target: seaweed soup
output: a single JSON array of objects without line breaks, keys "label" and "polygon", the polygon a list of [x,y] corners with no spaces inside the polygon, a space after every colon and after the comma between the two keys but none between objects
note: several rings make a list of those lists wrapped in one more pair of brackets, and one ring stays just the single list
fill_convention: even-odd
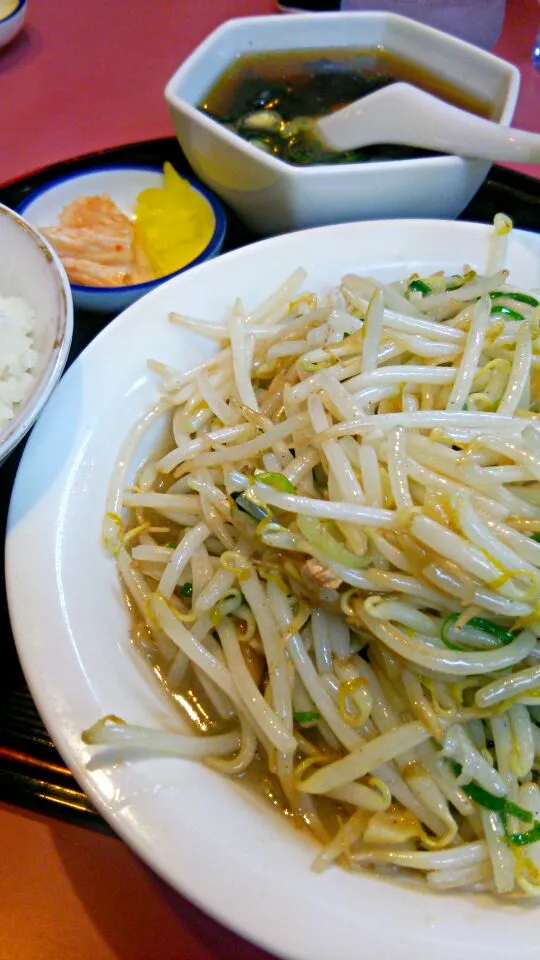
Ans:
[{"label": "seaweed soup", "polygon": [[424,67],[407,60],[382,47],[373,49],[337,48],[256,53],[240,56],[229,66],[207,93],[199,108],[214,119],[261,149],[289,163],[297,165],[364,162],[410,158],[435,155],[413,147],[379,144],[340,153],[330,151],[312,135],[310,121],[330,113],[374,91],[399,80],[409,82],[457,106],[487,118],[493,118],[493,105],[476,98],[455,83],[435,75]]}]

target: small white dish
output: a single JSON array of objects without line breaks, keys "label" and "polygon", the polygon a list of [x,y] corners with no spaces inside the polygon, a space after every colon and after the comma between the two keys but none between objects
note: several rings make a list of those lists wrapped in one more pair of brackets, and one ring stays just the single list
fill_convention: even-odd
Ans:
[{"label": "small white dish", "polygon": [[494,118],[503,125],[511,124],[521,79],[516,67],[466,42],[396,14],[376,12],[338,14],[304,14],[300,17],[253,17],[228,21],[212,33],[184,62],[166,85],[165,94],[179,142],[196,174],[230,205],[249,227],[259,234],[271,234],[305,227],[363,219],[401,217],[428,217],[455,218],[477,192],[489,169],[489,161],[446,156],[378,162],[295,167],[257,148],[198,109],[207,92],[230,64],[241,54],[296,49],[326,49],[338,47],[372,49],[381,46],[492,104]]},{"label": "small white dish", "polygon": [[69,283],[63,267],[49,244],[23,219],[5,206],[0,205],[0,297],[20,297],[30,306],[35,315],[34,346],[38,354],[38,362],[33,372],[35,380],[32,390],[19,407],[14,417],[0,433],[0,464],[6,458],[27,433],[42,410],[60,377],[67,361],[73,330],[73,306]]},{"label": "small white dish", "polygon": [[2,16],[2,4],[0,4],[0,49],[8,45],[17,35],[22,30],[27,14],[27,4],[26,0],[17,0],[12,4],[4,4],[3,6],[9,11],[6,15]]},{"label": "small white dish", "polygon": [[[66,762],[107,821],[159,875],[221,922],[280,957],[292,960],[434,960],[538,959],[538,907],[476,894],[450,892],[437,895],[421,887],[334,868],[320,875],[309,871],[316,847],[242,784],[191,761],[149,757],[118,764],[116,754],[105,759],[81,741],[81,731],[105,714],[114,713],[134,723],[178,729],[178,714],[162,693],[128,639],[129,619],[113,561],[103,550],[100,537],[107,486],[126,432],[157,397],[154,376],[145,363],[149,357],[185,369],[206,358],[215,347],[168,322],[170,310],[221,322],[238,295],[249,311],[299,265],[309,270],[305,288],[322,292],[350,271],[361,271],[388,281],[411,274],[461,270],[464,260],[480,272],[486,271],[493,228],[484,225],[441,221],[378,221],[294,233],[235,251],[170,280],[107,326],[69,370],[28,442],[16,482],[10,508],[6,545],[6,569],[9,610],[20,659],[40,713]],[[527,289],[540,287],[540,236],[516,231],[509,236],[507,262],[513,282]]]},{"label": "small white dish", "polygon": [[[57,225],[60,214],[63,208],[78,197],[107,194],[127,216],[132,216],[137,196],[144,189],[163,186],[163,175],[160,168],[140,165],[104,166],[67,175],[46,183],[27,196],[18,206],[18,212],[38,229]],[[212,210],[214,218],[214,231],[210,242],[197,258],[180,270],[166,276],[148,282],[117,287],[96,287],[72,283],[73,298],[77,307],[95,312],[116,314],[166,280],[198,264],[219,254],[225,237],[226,227],[226,215],[220,202],[209,190],[189,177],[184,177],[205,198]]]}]

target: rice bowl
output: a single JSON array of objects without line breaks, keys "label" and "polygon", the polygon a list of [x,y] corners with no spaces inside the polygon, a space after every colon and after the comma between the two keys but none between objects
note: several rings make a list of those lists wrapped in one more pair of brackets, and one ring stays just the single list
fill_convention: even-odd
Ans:
[{"label": "rice bowl", "polygon": [[37,354],[34,348],[34,336],[35,314],[22,298],[0,298],[0,432],[13,418],[17,408],[28,394],[34,382],[33,371],[37,362]]},{"label": "rice bowl", "polygon": [[63,267],[48,243],[23,218],[0,204],[0,349],[4,350],[0,358],[0,462],[7,456],[31,427],[60,377],[67,360],[73,331],[73,310],[70,289]]}]

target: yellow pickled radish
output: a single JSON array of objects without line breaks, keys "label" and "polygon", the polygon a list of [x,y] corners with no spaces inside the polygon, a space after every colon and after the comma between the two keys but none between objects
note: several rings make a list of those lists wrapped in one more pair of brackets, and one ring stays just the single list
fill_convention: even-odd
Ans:
[{"label": "yellow pickled radish", "polygon": [[143,191],[137,197],[135,208],[135,232],[136,242],[144,251],[156,276],[162,276],[180,269],[198,257],[210,241],[214,230],[214,214],[207,200],[174,170],[171,164],[164,163],[164,184],[162,188],[150,188]]}]

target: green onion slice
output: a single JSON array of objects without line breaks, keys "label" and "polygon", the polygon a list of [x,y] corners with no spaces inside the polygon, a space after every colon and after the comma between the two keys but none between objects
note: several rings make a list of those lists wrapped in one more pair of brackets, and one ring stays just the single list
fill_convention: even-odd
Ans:
[{"label": "green onion slice", "polygon": [[461,287],[468,283],[472,282],[477,276],[476,271],[472,270],[463,275],[455,274],[457,275],[452,275],[446,278],[446,291],[452,291]]},{"label": "green onion slice", "polygon": [[408,287],[409,292],[417,292],[423,295],[430,294],[431,292],[431,287],[427,283],[420,279],[415,280],[411,281]]},{"label": "green onion slice", "polygon": [[[497,797],[474,783],[469,783],[461,788],[475,803],[484,808],[501,814],[508,842],[518,845],[523,845],[540,840],[540,821],[534,821],[533,814],[529,811],[511,801],[506,797]],[[521,822],[530,823],[535,822],[531,830],[524,833],[510,834],[506,833],[506,818],[511,815],[517,817]],[[455,773],[459,777],[463,767],[458,763],[452,760],[451,765]]]},{"label": "green onion slice", "polygon": [[302,725],[311,724],[316,722],[320,720],[321,716],[319,712],[315,711],[302,711],[300,712],[294,712],[293,717],[294,721]]},{"label": "green onion slice", "polygon": [[266,507],[240,492],[233,492],[231,496],[235,503],[237,508],[258,522],[271,518],[272,514]]},{"label": "green onion slice", "polygon": [[[462,629],[454,632],[460,639],[468,639],[467,630],[480,631],[498,640],[497,646],[505,646],[511,643],[515,638],[514,634],[481,617],[473,617],[466,623]],[[471,645],[457,644],[452,636],[452,626],[459,619],[460,614],[454,613],[447,616],[442,625],[440,637],[445,646],[453,650],[464,652],[474,649],[474,640],[481,644],[481,637],[470,636]],[[480,649],[485,649],[485,644],[480,646]]]},{"label": "green onion slice", "polygon": [[534,308],[540,305],[538,300],[533,296],[523,293],[512,291],[494,291],[489,293],[489,295],[492,300],[496,299],[505,298],[511,299],[521,303],[529,305]]},{"label": "green onion slice", "polygon": [[505,815],[513,815],[523,822],[528,822],[532,823],[534,819],[533,814],[511,801],[507,800],[505,808]]},{"label": "green onion slice", "polygon": [[[496,812],[504,812],[508,801],[506,797],[499,797],[492,794],[476,784],[471,782],[469,784],[461,786],[461,789],[476,803],[480,806]],[[458,762],[451,761],[452,768],[457,777],[461,776],[462,767]]]},{"label": "green onion slice", "polygon": [[523,314],[508,307],[503,305],[493,305],[489,314],[494,315],[501,315],[505,317],[510,320],[517,321],[523,321],[525,318]]},{"label": "green onion slice", "polygon": [[181,586],[180,591],[181,595],[185,597],[191,597],[193,590],[193,586],[191,582],[186,582]]},{"label": "green onion slice", "polygon": [[459,288],[464,285],[465,281],[465,276],[457,274],[449,276],[446,280],[446,291],[452,291]]},{"label": "green onion slice", "polygon": [[492,794],[475,784],[471,783],[461,789],[476,803],[480,806],[493,811],[502,813],[505,809],[506,803],[506,797],[498,797]]},{"label": "green onion slice", "polygon": [[295,494],[295,487],[284,474],[275,472],[255,471],[255,479],[259,482],[271,487],[277,491],[291,494]]},{"label": "green onion slice", "polygon": [[340,565],[355,569],[364,569],[371,561],[370,555],[359,556],[352,552],[342,543],[333,536],[332,532],[333,526],[332,521],[325,521],[315,518],[298,515],[297,523],[301,533],[310,544]]},{"label": "green onion slice", "polygon": [[535,821],[533,827],[528,831],[520,833],[506,834],[506,838],[507,842],[515,846],[523,846],[540,841],[540,821]]}]

